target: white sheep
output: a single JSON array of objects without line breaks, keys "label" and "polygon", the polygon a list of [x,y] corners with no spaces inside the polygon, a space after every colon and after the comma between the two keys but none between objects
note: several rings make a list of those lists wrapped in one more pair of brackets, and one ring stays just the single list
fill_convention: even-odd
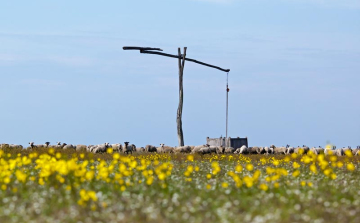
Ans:
[{"label": "white sheep", "polygon": [[318,155],[319,154],[317,148],[316,147],[312,147],[309,151],[316,155]]},{"label": "white sheep", "polygon": [[7,146],[9,146],[9,148],[14,149],[23,149],[23,147],[24,146],[15,144],[11,144]]},{"label": "white sheep", "polygon": [[66,149],[64,150],[69,149],[74,149],[75,151],[76,147],[75,145],[63,143],[63,145],[62,149]]},{"label": "white sheep", "polygon": [[157,152],[156,147],[151,145],[146,145],[145,147],[145,151],[148,152]]},{"label": "white sheep", "polygon": [[239,150],[239,154],[248,154],[249,152],[249,151],[246,145],[244,145],[240,147]]},{"label": "white sheep", "polygon": [[104,153],[106,152],[108,147],[109,147],[109,143],[107,141],[106,143],[95,146],[95,149],[94,146],[92,152],[95,153]]},{"label": "white sheep", "polygon": [[44,148],[48,146],[48,144],[41,144],[35,145],[34,142],[29,142],[31,148]]},{"label": "white sheep", "polygon": [[290,154],[294,153],[294,147],[292,147],[288,145],[287,144],[286,150],[286,154]]},{"label": "white sheep", "polygon": [[266,146],[266,147],[263,148],[264,152],[264,153],[268,155],[268,154],[272,154],[273,152],[272,148],[270,148]]},{"label": "white sheep", "polygon": [[234,153],[235,152],[235,148],[231,147],[225,147],[224,152],[224,153],[231,154],[229,153]]},{"label": "white sheep", "polygon": [[201,145],[195,146],[192,148],[191,153],[197,153],[201,148],[206,147],[210,147],[210,145],[208,144],[203,144],[205,145]]},{"label": "white sheep", "polygon": [[189,146],[182,146],[178,147],[175,147],[174,150],[175,153],[190,153],[191,151],[191,147]]},{"label": "white sheep", "polygon": [[271,149],[272,147],[274,154],[286,154],[286,147],[276,147],[275,145],[271,145],[270,147]]},{"label": "white sheep", "polygon": [[112,144],[108,146],[113,149],[114,152],[122,152],[123,150],[122,144],[118,143],[116,144]]},{"label": "white sheep", "polygon": [[87,146],[85,145],[77,144],[79,145],[75,145],[77,146],[75,147],[77,152],[82,151],[86,151],[87,150]]},{"label": "white sheep", "polygon": [[157,148],[157,152],[160,153],[172,153],[174,152],[174,148],[173,147],[165,146],[165,144],[160,144],[160,147]]}]

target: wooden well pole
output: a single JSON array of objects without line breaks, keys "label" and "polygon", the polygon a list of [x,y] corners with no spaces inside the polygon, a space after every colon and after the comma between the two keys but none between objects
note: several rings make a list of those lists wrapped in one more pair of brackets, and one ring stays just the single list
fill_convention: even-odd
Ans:
[{"label": "wooden well pole", "polygon": [[182,127],[182,120],[183,100],[183,74],[185,62],[186,53],[187,47],[184,47],[184,53],[185,54],[181,55],[181,50],[182,49],[178,48],[178,56],[179,76],[179,103],[177,113],[177,126],[178,142],[179,146],[184,146],[184,139]]},{"label": "wooden well pole", "polygon": [[[182,120],[183,98],[183,74],[185,62],[185,60],[206,66],[220,70],[228,73],[231,69],[224,69],[220,67],[205,63],[194,59],[188,58],[186,58],[186,53],[187,47],[184,47],[184,54],[181,54],[181,50],[182,49],[178,48],[178,55],[169,54],[160,52],[157,51],[162,51],[162,49],[158,48],[147,47],[125,46],[122,48],[125,50],[139,50],[141,54],[142,53],[147,54],[153,54],[174,58],[178,58],[179,74],[179,104],[177,112],[177,126],[178,140],[179,146],[184,146],[184,140],[182,126]],[[226,136],[227,134],[227,126],[226,128]]]}]

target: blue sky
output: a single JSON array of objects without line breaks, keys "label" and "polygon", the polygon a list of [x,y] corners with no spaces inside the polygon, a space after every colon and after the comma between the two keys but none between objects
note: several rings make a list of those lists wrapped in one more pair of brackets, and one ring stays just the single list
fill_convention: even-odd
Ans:
[{"label": "blue sky", "polygon": [[[360,62],[360,1],[356,0],[252,0],[238,0],[106,1],[88,1],[9,1],[0,3],[0,84],[0,143],[17,143],[25,145],[30,141],[38,143],[59,141],[76,144],[96,144],[106,142],[114,143],[128,141],[139,146],[163,143],[173,146],[177,145],[176,114],[178,103],[178,68],[176,59],[142,54],[135,51],[122,51],[123,46],[140,46],[159,47],[168,53],[177,53],[177,47],[188,47],[187,56],[205,62],[229,69],[229,136],[248,136],[250,146],[281,145],[296,145],[323,146],[329,141],[339,147],[360,145]],[[225,97],[226,73],[186,61],[184,73],[184,96],[183,125],[185,144],[191,145],[204,144],[206,137],[218,137],[225,134]]]}]

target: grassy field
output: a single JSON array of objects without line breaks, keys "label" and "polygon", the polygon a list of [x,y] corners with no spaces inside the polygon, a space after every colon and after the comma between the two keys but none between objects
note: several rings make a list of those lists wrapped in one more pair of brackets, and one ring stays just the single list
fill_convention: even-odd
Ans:
[{"label": "grassy field", "polygon": [[206,155],[202,156],[182,154],[146,154],[126,155],[115,153],[109,150],[107,154],[76,153],[75,151],[66,151],[49,149],[29,150],[13,150],[5,148],[0,153],[0,222],[214,222],[360,222],[360,190],[359,157],[352,157],[351,153],[343,157],[317,155],[280,155],[276,156],[254,155]]}]

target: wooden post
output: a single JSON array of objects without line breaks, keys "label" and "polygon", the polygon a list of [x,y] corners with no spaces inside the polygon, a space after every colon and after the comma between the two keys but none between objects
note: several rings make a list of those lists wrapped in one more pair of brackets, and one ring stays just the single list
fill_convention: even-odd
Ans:
[{"label": "wooden post", "polygon": [[[181,50],[182,49],[178,48],[178,56],[179,76],[179,104],[177,112],[177,124],[178,142],[179,146],[184,146],[184,140],[182,126],[182,119],[183,99],[183,74],[185,62],[186,53],[187,47],[184,47],[184,53],[185,54],[181,55]],[[181,57],[182,55],[182,59]]]},{"label": "wooden post", "polygon": [[[182,126],[182,120],[183,98],[183,74],[185,62],[185,60],[196,63],[206,66],[214,68],[225,72],[229,72],[231,70],[229,69],[224,69],[220,67],[205,63],[194,59],[188,58],[186,58],[186,53],[187,47],[184,47],[184,52],[183,56],[181,53],[181,49],[179,47],[178,49],[178,55],[169,54],[160,52],[156,52],[158,51],[162,51],[162,49],[158,48],[147,47],[125,46],[122,48],[125,50],[139,50],[141,54],[142,53],[147,54],[153,54],[174,58],[178,58],[179,72],[179,104],[177,112],[177,126],[178,138],[179,146],[184,146],[184,140]],[[227,130],[226,132],[226,137],[227,135]]]}]

